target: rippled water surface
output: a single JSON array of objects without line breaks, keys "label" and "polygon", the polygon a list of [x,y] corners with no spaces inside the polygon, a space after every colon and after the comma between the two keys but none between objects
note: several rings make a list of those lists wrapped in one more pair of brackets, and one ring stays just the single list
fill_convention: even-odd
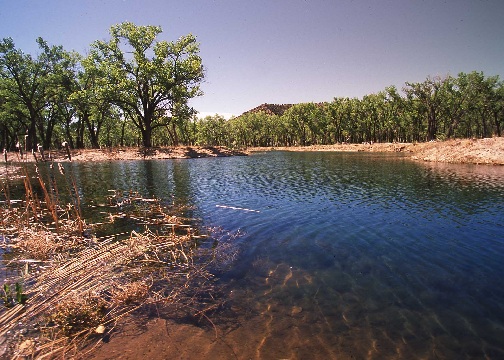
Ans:
[{"label": "rippled water surface", "polygon": [[504,272],[504,167],[421,164],[390,154],[268,152],[247,157],[157,161],[66,164],[75,170],[85,198],[97,201],[111,189],[137,190],[146,195],[187,202],[194,205],[194,212],[205,224],[243,233],[236,241],[240,254],[230,271],[220,274],[220,281],[227,284],[230,308],[239,320],[233,331],[243,353],[235,350],[236,357],[254,355],[258,358],[370,358],[390,358],[419,359],[504,358],[504,288],[502,284]]}]

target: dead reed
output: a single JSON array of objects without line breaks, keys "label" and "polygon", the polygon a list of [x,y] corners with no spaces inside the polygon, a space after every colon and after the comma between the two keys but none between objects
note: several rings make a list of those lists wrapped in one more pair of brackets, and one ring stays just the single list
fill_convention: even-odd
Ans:
[{"label": "dead reed", "polygon": [[[6,201],[1,209],[0,234],[0,250],[3,249],[5,269],[12,269],[4,279],[6,283],[16,283],[16,289],[22,296],[22,302],[12,300],[9,307],[0,312],[0,339],[7,338],[10,342],[9,355],[13,357],[52,358],[76,357],[79,350],[91,341],[99,342],[119,325],[129,314],[145,312],[154,307],[206,319],[208,313],[218,308],[222,301],[213,295],[217,289],[210,269],[215,263],[218,255],[226,254],[223,263],[231,260],[237,252],[227,242],[220,241],[224,246],[201,246],[207,236],[192,225],[192,220],[179,216],[176,209],[164,205],[156,199],[146,199],[133,192],[125,193],[116,191],[109,197],[109,205],[121,210],[121,216],[126,216],[144,230],[98,237],[94,235],[101,227],[117,220],[120,215],[109,213],[102,224],[88,224],[82,219],[77,185],[72,175],[65,175],[63,167],[58,163],[58,171],[67,178],[66,184],[58,184],[50,171],[57,171],[53,166],[45,179],[34,163],[36,177],[43,199],[39,199],[30,181],[30,172],[25,163],[24,171],[25,198],[12,207],[12,201]],[[62,190],[69,194],[70,203],[62,205],[60,199]]]}]

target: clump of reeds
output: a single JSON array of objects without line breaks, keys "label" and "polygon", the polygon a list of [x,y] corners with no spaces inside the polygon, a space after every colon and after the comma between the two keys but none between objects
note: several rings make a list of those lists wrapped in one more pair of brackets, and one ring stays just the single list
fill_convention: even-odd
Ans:
[{"label": "clump of reeds", "polygon": [[[95,328],[100,325],[107,309],[107,302],[91,293],[83,294],[74,293],[60,301],[56,305],[50,312],[47,317],[47,323],[44,327],[51,330],[57,329],[59,333],[67,337],[74,336],[82,332],[87,332],[91,328]],[[55,336],[51,334],[50,336]]]},{"label": "clump of reeds", "polygon": [[[69,355],[73,356],[91,339],[99,340],[117,326],[127,315],[150,309],[152,305],[202,318],[219,307],[222,301],[212,294],[216,291],[214,277],[210,270],[220,255],[226,255],[221,265],[234,259],[236,252],[229,243],[220,238],[208,246],[200,246],[206,236],[192,226],[191,220],[177,214],[172,207],[163,205],[158,199],[146,199],[133,192],[125,193],[115,191],[108,202],[145,229],[127,234],[111,234],[98,238],[91,231],[84,235],[83,227],[98,231],[99,225],[86,225],[81,216],[77,187],[72,177],[66,187],[72,201],[70,206],[62,205],[59,198],[60,186],[50,177],[48,187],[39,171],[37,179],[45,199],[40,201],[29,180],[28,171],[25,167],[25,201],[16,208],[6,209],[15,227],[2,222],[0,232],[9,233],[9,241],[3,244],[18,252],[8,264],[16,264],[27,258],[45,262],[43,267],[34,260],[30,270],[27,262],[21,278],[16,280],[22,285],[23,304],[18,303],[0,313],[0,335],[15,334],[25,345],[27,331],[38,335],[29,341],[30,355],[39,358]],[[112,213],[106,218],[112,223],[118,218]],[[13,349],[14,354],[22,351]]]},{"label": "clump of reeds", "polygon": [[144,278],[143,280],[128,282],[130,283],[120,284],[115,288],[111,290],[111,297],[112,305],[116,307],[118,306],[127,305],[140,304],[144,303],[149,296],[150,285]]}]

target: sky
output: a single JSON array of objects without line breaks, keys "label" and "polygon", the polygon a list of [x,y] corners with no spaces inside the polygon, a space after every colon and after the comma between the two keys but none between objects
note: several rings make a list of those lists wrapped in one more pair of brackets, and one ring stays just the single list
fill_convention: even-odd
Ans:
[{"label": "sky", "polygon": [[197,38],[206,75],[201,87],[205,95],[190,102],[202,116],[217,113],[225,116],[238,115],[263,103],[290,103],[331,101],[334,97],[359,97],[378,92],[393,84],[400,90],[407,82],[422,82],[429,76],[455,76],[461,72],[481,71],[487,76],[497,75],[504,81],[504,0],[498,0],[211,0],[0,0],[0,38],[11,37],[17,48],[34,55],[39,53],[35,39],[40,36],[51,45],[62,45],[66,51],[75,50],[85,56],[94,40],[110,40],[109,32],[110,26],[126,21],[141,25],[159,25],[164,30],[157,39],[172,41],[191,32]]}]

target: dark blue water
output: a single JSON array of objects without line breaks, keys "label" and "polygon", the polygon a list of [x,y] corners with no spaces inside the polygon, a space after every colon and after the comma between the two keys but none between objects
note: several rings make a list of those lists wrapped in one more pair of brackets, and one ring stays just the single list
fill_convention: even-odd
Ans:
[{"label": "dark blue water", "polygon": [[254,349],[256,358],[388,358],[421,359],[504,358],[504,167],[422,164],[391,154],[269,152],[246,157],[176,160],[65,164],[81,188],[85,207],[104,198],[110,189],[135,190],[147,196],[156,196],[169,201],[185,202],[193,206],[193,216],[200,217],[204,225],[221,227],[230,232],[243,234],[233,243],[240,253],[229,271],[220,274],[221,283],[226,283],[230,310],[236,318],[235,327],[229,333],[248,343],[242,347]]}]

